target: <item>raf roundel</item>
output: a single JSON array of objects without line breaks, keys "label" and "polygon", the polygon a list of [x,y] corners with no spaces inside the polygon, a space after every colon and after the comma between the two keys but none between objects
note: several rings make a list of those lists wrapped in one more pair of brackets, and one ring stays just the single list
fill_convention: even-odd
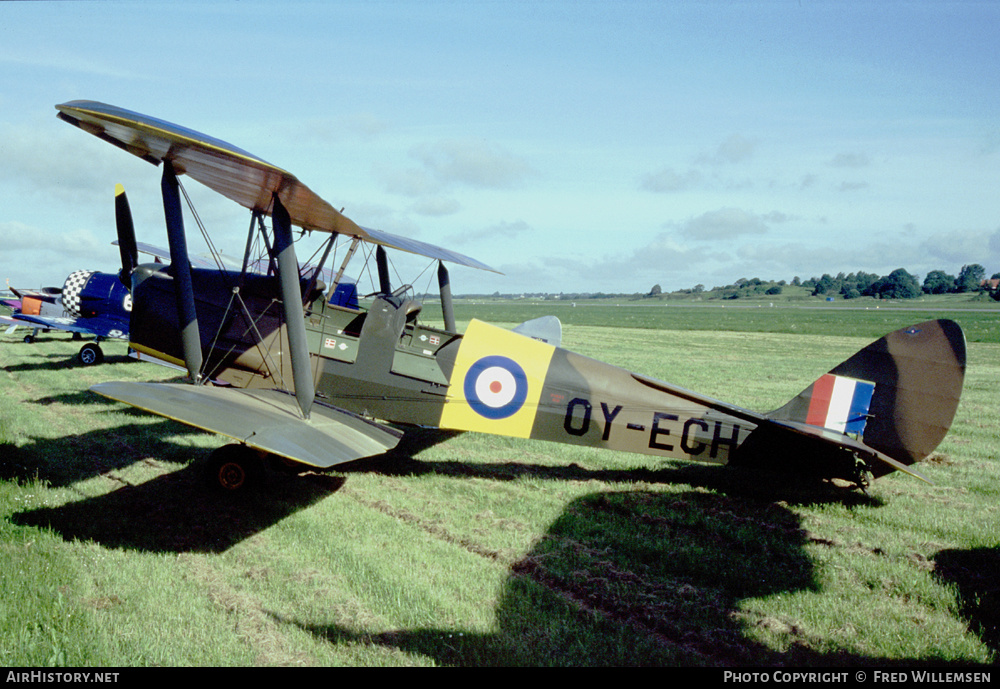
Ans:
[{"label": "raf roundel", "polygon": [[465,398],[475,412],[486,418],[496,420],[508,418],[521,409],[527,397],[528,387],[526,374],[521,366],[509,358],[497,355],[482,357],[472,365],[465,376],[464,387]]}]

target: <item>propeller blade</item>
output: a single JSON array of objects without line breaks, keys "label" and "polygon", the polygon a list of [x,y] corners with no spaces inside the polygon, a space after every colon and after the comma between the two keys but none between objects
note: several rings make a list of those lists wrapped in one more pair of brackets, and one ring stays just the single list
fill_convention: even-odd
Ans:
[{"label": "propeller blade", "polygon": [[115,193],[115,203],[116,225],[122,268],[118,278],[127,287],[131,288],[131,275],[138,263],[138,253],[133,222],[129,204],[123,185],[117,183]]}]

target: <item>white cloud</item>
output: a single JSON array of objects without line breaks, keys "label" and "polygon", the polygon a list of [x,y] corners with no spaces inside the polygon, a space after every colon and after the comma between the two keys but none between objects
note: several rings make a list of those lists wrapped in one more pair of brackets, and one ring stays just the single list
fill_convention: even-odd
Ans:
[{"label": "white cloud", "polygon": [[23,186],[29,193],[40,194],[75,203],[89,202],[96,196],[104,195],[110,204],[113,198],[114,180],[120,179],[124,171],[140,171],[151,179],[154,186],[158,184],[159,176],[149,164],[127,155],[78,130],[58,125],[54,117],[42,125],[15,125],[0,122],[0,150],[3,160],[0,170],[0,179],[7,185]]},{"label": "white cloud", "polygon": [[443,186],[440,181],[436,179],[426,170],[415,168],[400,168],[384,165],[377,165],[374,169],[374,174],[382,183],[386,191],[405,196],[414,197],[435,194],[441,190]]},{"label": "white cloud", "polygon": [[870,163],[868,156],[863,153],[858,153],[842,153],[835,156],[827,164],[833,167],[844,168],[861,168],[868,167]]},{"label": "white cloud", "polygon": [[672,168],[665,168],[657,172],[644,175],[639,182],[642,190],[660,193],[664,193],[688,190],[699,186],[703,181],[703,176],[699,171],[692,169],[682,173],[678,173]]},{"label": "white cloud", "polygon": [[424,170],[441,183],[452,183],[482,188],[501,189],[511,188],[518,185],[534,172],[531,166],[523,159],[496,145],[477,140],[448,139],[414,147],[409,154],[424,166]]},{"label": "white cloud", "polygon": [[420,199],[411,206],[411,210],[419,215],[435,217],[440,217],[450,215],[459,211],[461,207],[460,203],[454,199],[445,197],[435,196]]},{"label": "white cloud", "polygon": [[682,225],[681,232],[692,239],[707,241],[713,240],[732,239],[750,234],[766,234],[768,229],[769,216],[760,216],[738,208],[729,207],[707,212],[689,220]]},{"label": "white cloud", "polygon": [[866,182],[852,182],[844,181],[838,186],[838,190],[842,192],[848,192],[861,191],[867,189],[870,185]]},{"label": "white cloud", "polygon": [[108,61],[86,56],[82,56],[78,53],[69,54],[60,51],[47,53],[39,52],[33,55],[23,54],[9,54],[0,55],[0,64],[7,65],[19,70],[36,69],[46,70],[60,75],[67,72],[97,77],[106,80],[122,80],[137,81],[147,79],[140,74],[126,69],[122,69],[119,62],[113,65]]},{"label": "white cloud", "polygon": [[920,245],[922,252],[933,261],[937,261],[950,265],[959,265],[979,263],[985,266],[990,274],[1000,269],[1000,229],[991,232],[970,230],[935,234],[922,241]]},{"label": "white cloud", "polygon": [[118,250],[110,245],[110,240],[99,238],[89,230],[76,229],[65,231],[53,231],[31,226],[21,222],[0,222],[0,246],[3,250],[4,262],[3,269],[9,273],[13,271],[18,280],[27,280],[26,284],[13,286],[32,286],[60,282],[71,270],[84,269],[113,270],[117,265]]},{"label": "white cloud", "polygon": [[714,165],[733,164],[745,161],[753,157],[757,147],[758,139],[750,138],[737,134],[733,134],[721,143],[713,153],[700,155],[697,161],[700,164]]}]

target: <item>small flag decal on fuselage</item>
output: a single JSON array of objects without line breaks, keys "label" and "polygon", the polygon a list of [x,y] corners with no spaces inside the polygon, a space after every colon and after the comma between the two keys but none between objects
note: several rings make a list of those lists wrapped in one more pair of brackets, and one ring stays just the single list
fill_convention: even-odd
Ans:
[{"label": "small flag decal on fuselage", "polygon": [[836,430],[846,433],[862,434],[868,417],[868,413],[874,390],[874,383],[829,374],[825,374],[814,383],[806,421],[809,424]]}]

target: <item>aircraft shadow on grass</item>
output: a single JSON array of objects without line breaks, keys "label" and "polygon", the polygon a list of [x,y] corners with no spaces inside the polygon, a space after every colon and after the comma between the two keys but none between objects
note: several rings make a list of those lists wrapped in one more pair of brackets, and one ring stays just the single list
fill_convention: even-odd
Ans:
[{"label": "aircraft shadow on grass", "polygon": [[[67,359],[65,355],[57,353],[49,354],[34,354],[30,362],[9,365],[4,367],[9,373],[22,373],[36,371],[72,370],[80,367],[71,359]],[[105,361],[109,363],[117,363],[131,360],[126,356],[106,356]]]},{"label": "aircraft shadow on grass", "polygon": [[[748,488],[748,482],[719,467],[685,466],[660,470],[587,470],[580,467],[545,467],[507,462],[497,465],[423,461],[414,456],[452,434],[417,433],[393,453],[375,462],[343,466],[345,476],[316,475],[295,477],[273,474],[267,491],[233,500],[209,498],[197,463],[141,483],[59,507],[30,510],[13,515],[14,523],[51,528],[64,538],[90,540],[107,547],[147,551],[220,553],[290,515],[333,494],[357,471],[412,476],[433,473],[510,481],[523,473],[561,481],[595,478],[605,481],[671,483],[713,488],[711,493],[693,490],[677,493],[634,491],[596,493],[572,501],[530,553],[512,564],[496,609],[496,632],[474,633],[452,627],[395,630],[378,634],[361,633],[336,625],[319,625],[297,621],[293,612],[268,611],[276,621],[296,625],[330,642],[370,644],[424,656],[444,665],[648,664],[775,665],[940,665],[934,658],[894,660],[843,653],[821,654],[807,647],[813,640],[785,621],[742,612],[741,600],[816,590],[815,568],[804,547],[810,540],[797,515],[768,492],[780,489]],[[996,571],[997,552],[941,553],[937,561],[942,578],[958,583],[972,629],[996,652],[996,627],[976,612],[984,589],[981,571]],[[787,651],[777,651],[752,640],[759,629],[773,629],[793,639]],[[101,442],[97,433],[50,442],[74,449]],[[176,432],[174,424],[158,422],[163,436]],[[158,456],[142,445],[132,456]],[[121,464],[93,468],[103,474]],[[811,500],[825,500],[818,491]]]},{"label": "aircraft shadow on grass", "polygon": [[[373,645],[426,657],[441,665],[478,666],[594,665],[835,666],[940,666],[944,662],[935,658],[891,659],[842,652],[822,653],[808,647],[821,641],[784,620],[742,610],[742,600],[817,590],[814,565],[803,547],[810,541],[797,516],[784,506],[745,497],[690,491],[674,494],[630,491],[592,494],[573,501],[529,554],[513,564],[496,608],[495,632],[482,633],[447,627],[394,630],[375,634],[358,632],[338,624],[320,625],[299,622],[293,614],[269,613],[278,623],[293,624],[331,643]],[[791,639],[787,650],[779,651],[753,640],[757,633],[770,629]]]},{"label": "aircraft shadow on grass", "polygon": [[935,556],[935,575],[943,581],[954,584],[958,588],[962,613],[968,621],[970,631],[978,635],[995,654],[1000,654],[1000,546],[961,550],[943,550]]},{"label": "aircraft shadow on grass", "polygon": [[[432,474],[505,481],[527,476],[556,481],[598,480],[609,483],[684,483],[726,491],[746,492],[753,484],[768,497],[791,498],[788,486],[767,488],[768,483],[746,481],[724,468],[686,465],[665,469],[586,469],[577,465],[551,466],[505,461],[486,464],[419,460],[421,452],[457,434],[430,429],[408,433],[398,447],[386,455],[339,466],[339,475],[290,476],[270,471],[265,489],[244,498],[224,499],[204,484],[202,456],[208,451],[172,441],[174,437],[191,433],[187,427],[164,419],[145,424],[125,424],[111,431],[103,430],[51,439],[38,439],[22,445],[0,444],[0,478],[19,481],[41,480],[53,487],[73,487],[80,482],[100,476],[119,485],[105,494],[80,499],[58,507],[48,507],[17,513],[12,519],[19,524],[51,528],[65,539],[91,540],[107,547],[162,552],[222,552],[289,515],[332,494],[354,473],[374,473],[391,476]],[[854,491],[834,492],[807,488],[804,501],[868,500]],[[34,400],[33,404],[69,403],[85,405],[101,399],[94,395],[73,393]],[[136,472],[121,471],[139,462],[146,462],[149,474],[162,473],[140,483],[133,483]],[[188,465],[170,472],[170,463]],[[122,413],[146,416],[131,410]]]},{"label": "aircraft shadow on grass", "polygon": [[[202,457],[209,451],[173,442],[172,438],[192,432],[188,428],[165,419],[148,424],[119,426],[112,434],[104,430],[52,439],[39,439],[23,445],[0,444],[0,478],[20,481],[41,480],[54,487],[72,487],[79,482],[101,476],[120,485],[106,494],[84,498],[58,507],[30,510],[13,515],[15,523],[52,528],[64,538],[91,540],[107,547],[163,552],[221,552],[337,491],[352,474],[369,473],[391,476],[439,475],[505,481],[527,476],[555,481],[600,481],[613,484],[655,483],[688,484],[759,500],[784,500],[786,504],[832,502],[878,505],[878,501],[848,489],[840,491],[808,483],[798,487],[750,479],[746,472],[718,467],[684,464],[663,469],[587,469],[577,465],[551,466],[509,461],[486,463],[427,461],[418,458],[419,453],[458,434],[430,429],[408,433],[397,448],[378,457],[338,466],[340,476],[317,474],[294,476],[269,471],[266,487],[256,493],[228,500],[206,485]],[[166,472],[140,483],[133,483],[121,470],[144,461],[151,473]],[[35,400],[36,405],[57,402],[85,404],[100,398],[84,393]],[[168,463],[188,464],[179,470],[169,471]]]},{"label": "aircraft shadow on grass", "polygon": [[644,482],[654,484],[686,484],[741,496],[800,505],[833,503],[856,506],[880,507],[886,503],[882,498],[857,491],[853,486],[839,485],[814,477],[765,472],[752,468],[698,464],[670,460],[638,461],[651,466],[609,469],[591,469],[572,463],[565,465],[534,464],[523,461],[492,461],[484,463],[472,463],[453,461],[426,461],[418,457],[421,452],[460,434],[461,432],[428,428],[408,430],[397,447],[379,456],[339,465],[338,472],[346,474],[365,472],[396,476],[415,476],[427,474],[449,475],[501,481],[529,478],[563,481],[581,481],[596,480],[611,484]]},{"label": "aircraft shadow on grass", "polygon": [[222,553],[244,540],[268,528],[288,516],[334,493],[344,482],[342,478],[330,476],[281,477],[274,482],[274,490],[267,496],[247,496],[238,500],[226,499],[206,499],[205,480],[199,467],[197,463],[135,485],[126,485],[102,496],[86,498],[59,507],[30,510],[13,515],[12,521],[17,524],[51,529],[67,540],[90,540],[105,547],[154,552]]},{"label": "aircraft shadow on grass", "polygon": [[[170,441],[175,436],[192,434],[188,428],[166,420],[159,420],[146,424],[126,424],[113,429],[103,429],[53,438],[37,438],[25,443],[0,442],[0,478],[22,482],[40,480],[55,488],[71,486],[77,482],[118,471],[136,463],[139,459],[154,457],[163,462],[187,463],[194,448]],[[56,403],[69,404],[85,404],[94,400],[94,395],[84,392],[38,398],[28,404],[48,405]],[[125,414],[138,414],[129,410]]]},{"label": "aircraft shadow on grass", "polygon": [[[342,477],[319,475],[297,477],[273,472],[266,491],[236,499],[226,499],[207,487],[200,457],[209,451],[176,442],[171,439],[192,434],[191,428],[163,419],[144,424],[126,424],[119,427],[49,439],[38,438],[24,444],[0,443],[0,479],[24,482],[39,480],[54,488],[68,488],[85,495],[78,483],[99,477],[118,485],[109,492],[58,506],[16,512],[11,518],[15,524],[50,528],[67,540],[91,540],[106,547],[158,552],[221,552],[336,491],[343,483]],[[104,403],[102,399],[88,392],[66,394],[34,400],[32,404],[75,404]],[[129,409],[115,413],[147,417],[144,413]],[[144,463],[147,470],[123,472],[127,468]],[[143,474],[155,476],[138,484],[131,482]],[[171,472],[171,464],[188,464]]]}]

